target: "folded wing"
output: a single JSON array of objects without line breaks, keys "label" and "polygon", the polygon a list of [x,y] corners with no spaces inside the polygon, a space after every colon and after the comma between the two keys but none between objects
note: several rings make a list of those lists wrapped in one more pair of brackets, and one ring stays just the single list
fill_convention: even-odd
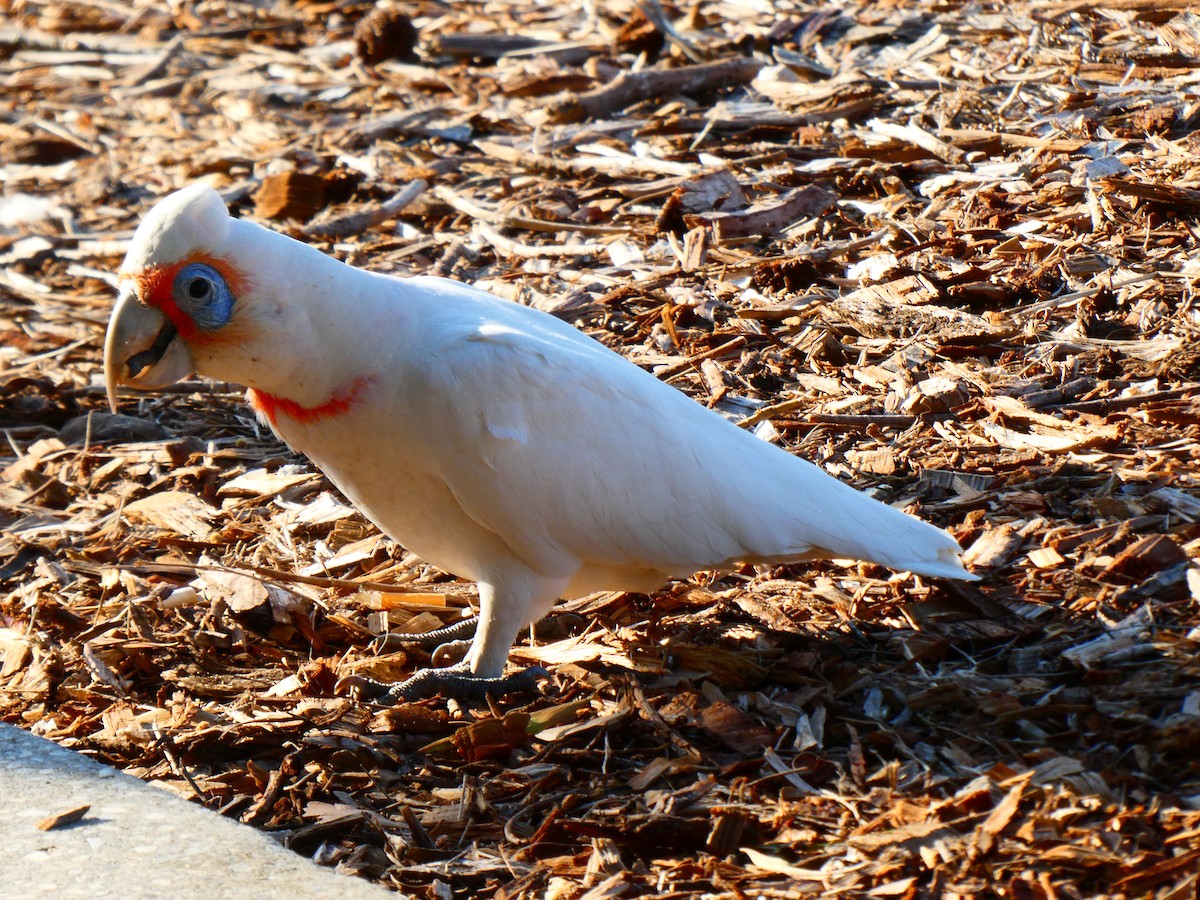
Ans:
[{"label": "folded wing", "polygon": [[425,414],[440,424],[430,434],[445,481],[468,516],[495,533],[528,565],[547,575],[568,576],[574,568],[682,575],[739,561],[786,561],[824,557],[852,557],[929,575],[969,578],[958,559],[960,548],[950,535],[850,488],[809,463],[751,435],[568,326],[541,318],[522,322],[523,308],[505,303],[468,328],[443,336],[433,352],[438,363],[422,373]]}]

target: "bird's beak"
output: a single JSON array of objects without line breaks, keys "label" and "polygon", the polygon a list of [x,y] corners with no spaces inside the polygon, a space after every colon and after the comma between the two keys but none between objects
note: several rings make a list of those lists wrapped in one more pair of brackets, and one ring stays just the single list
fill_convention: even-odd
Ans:
[{"label": "bird's beak", "polygon": [[118,300],[107,329],[104,352],[105,381],[110,408],[115,413],[117,409],[117,390],[122,384],[142,389],[160,388],[180,380],[195,371],[189,347],[179,336],[173,324],[159,310],[139,303],[134,282],[126,281],[121,284]]}]

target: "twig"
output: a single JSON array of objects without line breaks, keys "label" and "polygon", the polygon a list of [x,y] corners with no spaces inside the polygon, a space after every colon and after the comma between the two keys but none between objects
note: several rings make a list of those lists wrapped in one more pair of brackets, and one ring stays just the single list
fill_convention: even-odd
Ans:
[{"label": "twig", "polygon": [[742,335],[720,345],[672,364],[661,370],[653,373],[662,380],[666,380],[690,367],[696,366],[704,360],[717,357],[733,350],[738,349],[746,344],[747,338]]},{"label": "twig", "polygon": [[553,257],[566,257],[588,255],[598,255],[604,252],[604,244],[597,242],[537,245],[519,242],[504,236],[488,225],[477,223],[476,231],[492,244],[499,252],[507,255],[528,258]]},{"label": "twig", "polygon": [[578,122],[588,118],[606,116],[641,101],[676,93],[690,94],[743,85],[752,81],[764,64],[755,60],[733,60],[729,61],[689,66],[666,70],[654,69],[632,73],[624,72],[607,86],[581,95],[570,94],[548,111],[551,121],[562,123]]},{"label": "twig", "polygon": [[1108,283],[1083,289],[1029,305],[1008,310],[1004,314],[1012,318],[1024,318],[1051,309],[1058,309],[1075,302],[1095,296],[1107,290],[1116,290],[1159,277],[1159,273],[1155,272],[1135,275],[1118,281],[1109,277]]},{"label": "twig", "polygon": [[[259,575],[281,581],[316,586],[355,589],[366,589],[379,592],[400,594],[431,593],[435,585],[409,586],[376,581],[345,579],[307,575],[265,567],[249,565],[237,567],[218,565],[200,565],[183,562],[163,563],[120,564],[112,567],[123,571],[153,574],[185,574],[204,571],[225,572],[243,575]],[[442,591],[445,595],[463,599],[463,593],[452,591]]]},{"label": "twig", "polygon": [[[569,174],[597,172],[614,178],[652,174],[677,178],[694,177],[703,173],[703,167],[697,164],[660,159],[638,157],[627,154],[615,156],[581,155],[562,159],[538,153],[527,147],[517,147],[495,141],[479,140],[474,143],[478,149],[492,157],[529,169]],[[637,123],[630,121],[630,127],[634,127]]]},{"label": "twig", "polygon": [[[922,417],[907,415],[867,414],[838,414],[810,413],[788,421],[792,425],[827,425],[854,428],[865,428],[873,425],[879,427],[909,428]],[[814,401],[808,398],[790,400],[764,407],[737,423],[742,427],[750,427],[768,419],[774,419],[803,409],[807,406],[812,405]]]},{"label": "twig", "polygon": [[668,40],[673,44],[694,63],[702,62],[703,58],[696,48],[677,31],[668,19],[664,10],[658,0],[637,0],[637,6],[649,22]]},{"label": "twig", "polygon": [[874,132],[924,149],[943,161],[952,164],[958,164],[964,161],[966,155],[965,151],[943,141],[926,131],[913,125],[906,125],[880,120],[874,120],[869,123],[870,129]]},{"label": "twig", "polygon": [[458,33],[436,37],[431,44],[436,52],[459,58],[493,60],[514,56],[553,55],[568,64],[577,63],[594,54],[601,52],[604,48],[594,41],[548,41],[524,35]]},{"label": "twig", "polygon": [[397,215],[427,189],[428,183],[422,179],[416,179],[406,185],[393,197],[376,207],[325,221],[311,224],[303,230],[305,234],[312,237],[329,238],[337,239],[361,233]]},{"label": "twig", "polygon": [[154,60],[127,74],[121,86],[125,88],[133,88],[145,84],[165,72],[166,68],[182,47],[185,40],[193,35],[187,32],[181,32],[173,37],[166,45]]},{"label": "twig", "polygon": [[1109,398],[1060,404],[1060,409],[1093,414],[1103,414],[1133,407],[1140,407],[1150,403],[1181,398],[1200,391],[1200,385],[1187,385],[1179,388],[1126,397]]},{"label": "twig", "polygon": [[433,191],[434,195],[458,211],[475,219],[495,225],[518,228],[538,232],[557,232],[569,230],[587,234],[627,234],[630,230],[623,226],[602,226],[571,222],[559,222],[537,219],[511,214],[488,208],[444,185],[437,185]]},{"label": "twig", "polygon": [[184,779],[201,800],[203,804],[207,806],[210,799],[209,793],[199,785],[178,756],[176,745],[170,735],[156,726],[152,726],[152,732],[157,741],[158,746],[175,774]]}]

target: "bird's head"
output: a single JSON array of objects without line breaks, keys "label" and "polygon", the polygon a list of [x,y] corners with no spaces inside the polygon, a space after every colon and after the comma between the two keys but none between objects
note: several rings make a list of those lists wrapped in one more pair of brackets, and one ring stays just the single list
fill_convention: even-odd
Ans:
[{"label": "bird's head", "polygon": [[156,205],[138,227],[119,273],[119,298],[108,326],[103,355],[108,401],[115,412],[117,387],[124,385],[148,390],[168,385],[195,372],[233,378],[212,363],[224,356],[245,357],[248,349],[252,350],[252,285],[244,261],[248,250],[234,233],[239,223],[230,217],[221,196],[205,185],[194,185],[175,192]]},{"label": "bird's head", "polygon": [[[118,297],[105,339],[104,366],[109,403],[115,411],[118,387],[161,388],[193,373],[246,386],[256,395],[319,410],[371,374],[372,361],[395,349],[398,327],[375,327],[381,307],[378,302],[365,312],[362,299],[390,297],[403,286],[398,280],[357,270],[305,244],[253,222],[231,216],[219,194],[204,185],[193,185],[167,196],[151,209],[136,231],[118,277]],[[388,303],[392,323],[397,307]]]}]

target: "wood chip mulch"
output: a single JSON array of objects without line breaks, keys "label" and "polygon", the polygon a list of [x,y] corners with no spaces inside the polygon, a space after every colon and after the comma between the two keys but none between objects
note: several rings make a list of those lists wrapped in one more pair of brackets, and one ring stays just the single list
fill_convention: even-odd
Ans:
[{"label": "wood chip mulch", "polygon": [[[295,851],[418,897],[1158,897],[1195,897],[1200,883],[1200,305],[1200,16],[1191,0],[657,3],[241,2],[149,3],[0,0],[0,526],[0,717],[276,835]],[[935,583],[838,563],[698,575],[650,597],[609,593],[570,601],[513,654],[553,670],[544,694],[467,707],[436,700],[384,710],[356,700],[344,677],[400,678],[425,661],[418,653],[372,649],[383,631],[424,631],[453,620],[475,593],[381,537],[319,474],[255,422],[236,386],[191,382],[105,410],[99,363],[114,274],[140,216],[167,191],[206,177],[236,209],[362,267],[457,277],[565,318],[694,397],[856,485],[954,532],[982,583]]]}]

